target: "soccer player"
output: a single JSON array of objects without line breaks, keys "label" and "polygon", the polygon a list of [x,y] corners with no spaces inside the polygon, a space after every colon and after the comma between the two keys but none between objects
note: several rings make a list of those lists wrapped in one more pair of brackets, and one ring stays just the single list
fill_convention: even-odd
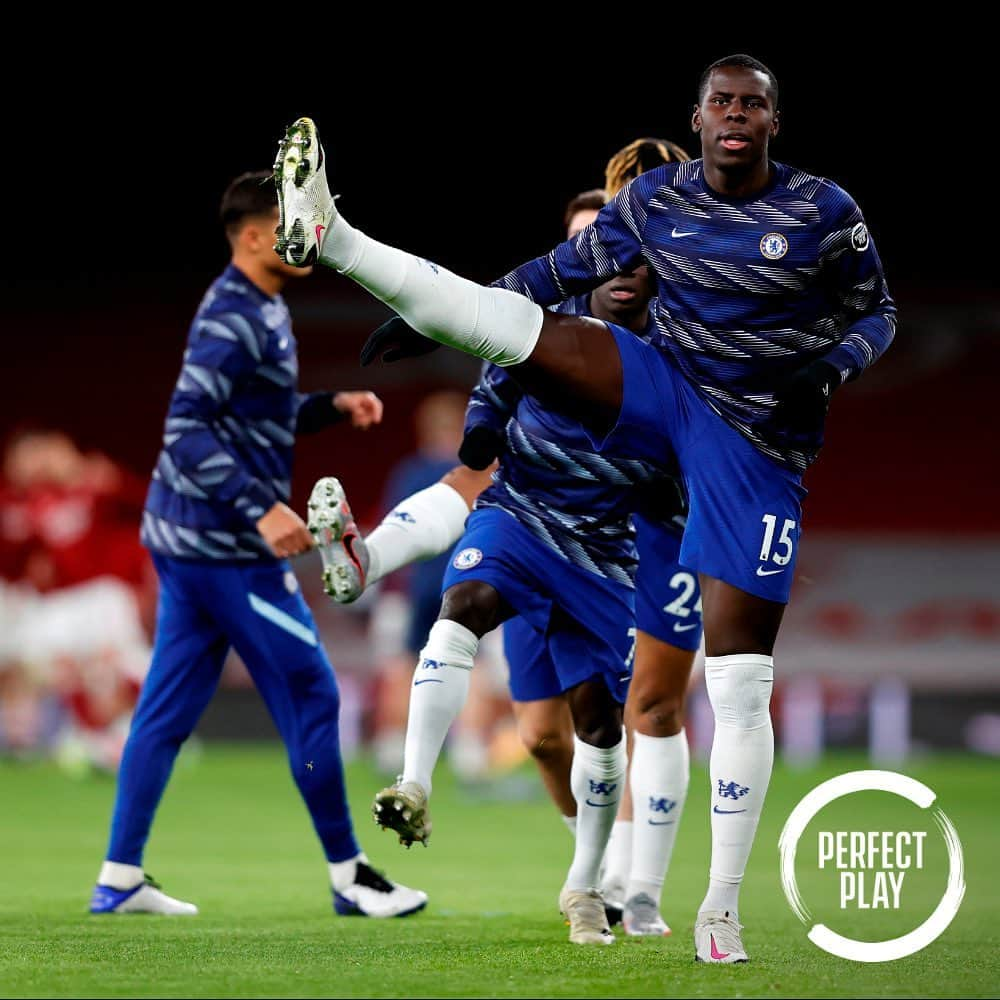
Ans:
[{"label": "soccer player", "polygon": [[[577,538],[586,534],[610,492],[607,484],[621,469],[603,469],[601,460],[567,441],[567,421],[556,418],[543,425],[544,445],[526,434],[521,424],[523,394],[499,368],[487,364],[483,378],[470,397],[465,436],[459,454],[472,469],[484,469],[502,455],[498,488],[490,490],[475,503],[478,510],[495,506],[534,528],[536,535],[559,555],[600,574],[600,560],[579,556]],[[505,643],[510,670],[510,685],[522,736],[537,760],[547,787],[570,828],[576,830],[578,799],[573,783],[574,736],[570,705],[560,667],[565,671],[566,651],[523,616],[516,616],[505,624]],[[640,800],[657,809],[637,856],[646,861],[650,839],[658,849],[652,864],[654,889],[646,876],[626,907],[626,931],[632,934],[669,934],[658,912],[658,898],[667,862],[659,843],[666,841],[667,856],[672,845],[683,794],[676,785],[686,784],[687,762],[683,753],[677,754],[680,775],[654,773],[664,770],[661,752],[643,765],[649,774],[632,773],[632,783],[640,782]],[[442,482],[400,503],[369,540],[368,549],[378,570],[397,563],[399,550],[413,551],[410,541],[436,542],[437,552],[456,541],[468,509],[451,484]],[[650,326],[648,305],[653,290],[646,267],[618,276],[593,291],[560,305],[561,310],[575,314],[592,314],[645,336]],[[343,521],[339,487],[330,479],[319,481],[310,500],[310,526],[319,537],[321,554],[328,565],[336,564],[339,538],[325,529]],[[454,717],[449,687],[431,687],[421,663],[415,673],[412,697],[422,699],[422,711],[412,716],[408,739],[411,753],[419,753],[423,741],[420,730],[429,716]],[[591,191],[572,199],[566,214],[570,229],[587,224],[607,199],[602,191]],[[649,563],[644,593],[636,599],[662,617],[661,607],[677,604],[676,595],[661,596],[667,584],[656,585],[660,563]],[[380,804],[394,805],[402,797],[403,809],[423,809],[427,785],[418,777],[418,790],[383,793],[375,814],[383,819]],[[342,599],[357,597],[364,584],[360,573],[352,575],[352,592],[334,593]],[[646,645],[643,652],[645,669],[660,670],[653,645]],[[670,480],[670,501],[680,517],[683,511],[683,495]],[[645,547],[656,546],[663,527],[650,522]],[[667,529],[676,562],[680,533],[677,524]],[[645,679],[646,707],[650,704],[649,692],[664,685],[660,678]],[[610,532],[613,524],[606,511],[598,519],[599,531]],[[416,832],[421,840],[429,826],[425,813]],[[659,733],[639,736],[659,749]],[[687,652],[681,691],[694,653]],[[582,655],[581,677],[594,667]],[[529,405],[527,417],[537,424],[536,407]],[[670,752],[685,738],[666,740]],[[627,665],[634,658],[631,650],[620,658]],[[528,550],[529,561],[547,556]],[[508,580],[500,581],[497,588],[515,586]],[[673,798],[663,794],[665,778]],[[554,470],[558,485],[554,492],[551,486]],[[364,543],[355,539],[356,556]],[[659,725],[662,713],[650,713]],[[595,479],[603,483],[599,491],[592,485]],[[621,556],[628,558],[628,548],[621,546]],[[684,622],[685,631],[698,626]],[[409,819],[389,813],[389,819]],[[415,830],[403,830],[407,840]],[[418,685],[429,685],[418,695]],[[655,796],[647,794],[651,782]],[[473,566],[466,576],[476,576]]]},{"label": "soccer player", "polygon": [[191,326],[181,371],[170,403],[163,440],[143,515],[142,538],[152,552],[160,587],[154,652],[121,762],[109,847],[90,904],[91,913],[197,914],[197,907],[164,894],[143,869],[143,855],[151,824],[181,744],[189,736],[216,688],[229,646],[236,648],[265,700],[287,748],[291,769],[327,857],[336,913],[384,917],[407,915],[426,906],[427,894],[391,882],[370,866],[355,838],[345,792],[338,728],[339,696],[335,677],[287,559],[312,548],[312,535],[288,505],[294,438],[348,418],[360,429],[381,421],[382,403],[370,392],[298,394],[296,344],[281,288],[298,270],[279,260],[272,248],[278,206],[269,173],[250,173],[233,180],[222,198],[221,217],[232,251],[231,263],[207,291]]},{"label": "soccer player", "polygon": [[[739,920],[739,892],[774,762],[769,708],[775,641],[790,590],[801,529],[802,475],[819,451],[831,393],[875,362],[895,336],[896,313],[872,239],[854,199],[834,183],[770,159],[769,143],[779,130],[778,81],[765,65],[742,53],[713,62],[700,78],[691,126],[701,137],[702,159],[651,169],[627,186],[577,238],[510,273],[499,288],[483,288],[412,255],[378,243],[349,225],[333,206],[313,122],[302,118],[287,132],[277,163],[281,208],[278,250],[288,262],[307,266],[318,259],[362,284],[427,337],[509,368],[523,388],[588,421],[602,448],[639,448],[653,462],[675,450],[691,505],[679,560],[700,576],[706,644],[706,685],[717,721],[710,763],[713,799],[711,878],[695,926],[696,958],[710,963],[747,961]],[[655,331],[650,344],[611,324],[548,313],[540,307],[599,284],[645,258],[656,273]]]},{"label": "soccer player", "polygon": [[[599,870],[625,777],[625,751],[621,722],[628,680],[635,554],[629,517],[634,490],[664,478],[658,467],[621,452],[597,457],[580,422],[546,411],[530,395],[517,393],[510,407],[500,403],[511,377],[501,369],[488,365],[469,409],[490,412],[496,425],[504,426],[507,443],[491,485],[479,497],[444,578],[441,612],[421,654],[411,690],[404,770],[400,782],[376,796],[375,815],[380,824],[397,830],[403,842],[426,841],[431,828],[427,808],[432,771],[448,728],[464,702],[480,636],[517,614],[521,621],[516,641],[509,644],[512,694],[520,701],[564,696],[574,725],[572,768],[569,783],[577,815],[574,859],[559,899],[571,924],[570,940],[579,943],[613,942],[597,887]],[[642,267],[616,278],[608,298],[618,308],[617,292],[639,299],[636,284],[649,281]],[[643,302],[636,319],[644,327],[648,315]]]},{"label": "soccer player", "polygon": [[[571,774],[559,776],[576,818],[575,855],[559,900],[575,943],[613,943],[597,886],[599,868],[624,783],[625,753],[620,716],[629,675],[635,553],[629,516],[637,489],[665,478],[657,467],[624,454],[597,456],[580,422],[546,412],[531,397],[520,392],[503,370],[489,364],[470,402],[466,443],[475,427],[495,433],[502,426],[507,440],[492,484],[479,497],[443,581],[441,611],[421,654],[411,690],[404,769],[400,782],[376,796],[374,811],[379,824],[396,830],[403,843],[426,842],[431,828],[427,806],[432,773],[448,729],[463,705],[480,637],[516,614],[521,620],[516,642],[509,644],[512,694],[522,703],[541,698],[568,706],[574,729]],[[595,293],[605,311],[641,331],[648,325],[649,278],[645,266],[617,277]],[[330,480],[322,480],[312,495],[311,523],[319,524],[323,493],[330,487],[329,521],[340,513],[339,492]],[[406,503],[395,520],[418,524],[425,516]]]},{"label": "soccer player", "polygon": [[[630,746],[629,776],[606,855],[601,890],[610,923],[622,920],[627,934],[659,936],[671,933],[659,913],[659,899],[675,841],[689,780],[687,741],[683,728],[684,699],[701,633],[698,579],[677,563],[686,506],[682,491],[660,492],[660,510],[649,517],[634,515],[640,560],[636,578],[636,623],[633,674],[624,711]],[[489,485],[494,459],[506,449],[504,427],[521,393],[509,380],[477,386],[470,401],[468,426],[459,453],[465,465],[450,471],[439,483],[402,501],[365,542],[372,567],[367,582],[407,561],[429,557],[452,547],[461,535],[467,513],[479,493]],[[574,732],[568,706],[555,679],[531,668],[529,628],[517,617],[505,624],[504,640],[511,671],[513,705],[523,743],[537,761],[544,783],[568,827],[575,832],[576,806],[570,783]],[[683,149],[665,139],[636,139],[614,155],[606,167],[605,188],[583,192],[572,199],[563,213],[569,239],[591,224],[611,195],[645,170],[669,162],[690,160]],[[647,310],[653,287],[641,276],[620,277],[554,307],[559,311],[616,322],[640,335],[648,335],[651,321]],[[324,501],[327,486],[321,480],[310,508],[310,527],[315,528],[324,562],[333,565],[343,553],[338,539],[323,528],[344,518]],[[358,573],[350,575],[350,589],[333,595],[342,600],[355,600],[365,585]],[[376,347],[402,320],[385,323],[368,342]],[[640,803],[640,820],[633,823],[633,798]]]}]

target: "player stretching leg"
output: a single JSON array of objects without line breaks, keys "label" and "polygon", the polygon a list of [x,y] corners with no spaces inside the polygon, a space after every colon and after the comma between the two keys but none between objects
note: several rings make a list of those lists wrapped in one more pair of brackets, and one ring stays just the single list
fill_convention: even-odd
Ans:
[{"label": "player stretching leg", "polygon": [[[773,648],[791,585],[801,528],[802,474],[819,452],[830,395],[844,381],[857,377],[884,352],[895,332],[895,307],[885,284],[879,258],[857,206],[841,187],[769,159],[769,142],[778,133],[777,82],[762,63],[741,54],[711,64],[701,78],[692,124],[702,141],[702,160],[650,170],[628,185],[580,236],[516,270],[502,282],[525,298],[475,285],[407,253],[377,243],[344,222],[328,193],[313,124],[303,120],[291,129],[278,157],[283,209],[278,245],[286,261],[304,266],[318,258],[370,289],[426,337],[516,370],[518,383],[568,411],[612,428],[601,444],[641,448],[652,461],[675,449],[691,504],[680,561],[700,573],[706,640],[706,684],[717,722],[710,764],[713,800],[711,881],[695,927],[696,958],[713,962],[747,961],[739,920],[739,892],[770,777],[774,749],[769,709],[773,672]],[[547,316],[539,306],[599,284],[645,257],[658,280],[653,343],[587,318]]]},{"label": "player stretching leg", "polygon": [[[525,741],[537,759],[547,786],[564,816],[576,826],[577,808],[571,777],[574,744],[571,714],[560,677],[537,629],[519,615],[504,624],[512,692]],[[658,902],[687,782],[686,742],[682,733],[639,735],[640,748],[650,760],[631,772],[631,783],[638,786],[638,799],[654,810],[647,833],[643,812],[637,855],[639,888],[631,894],[625,923],[628,934],[669,934],[658,912]],[[371,536],[366,547],[380,571],[399,568],[401,555],[430,557],[456,542],[469,506],[489,479],[467,468],[458,468],[445,477],[472,487],[464,497],[444,481],[401,502]],[[538,444],[525,448],[522,430],[516,418],[522,394],[500,370],[488,365],[483,379],[472,395],[460,457],[475,468],[488,465],[502,454],[501,481],[516,475],[520,493],[526,494],[529,476],[518,468],[537,453]],[[644,266],[631,275],[620,275],[590,294],[559,307],[574,312],[589,310],[643,334],[649,326],[648,303],[653,289]],[[334,479],[319,480],[310,499],[310,525],[320,538],[320,551],[328,565],[349,564],[335,527],[345,521],[340,486]],[[600,504],[589,488],[572,484],[572,471],[559,489],[561,518],[567,519],[566,500],[573,497],[572,510],[599,511]],[[386,797],[412,815],[397,817],[401,822],[427,824],[422,790],[409,797],[406,790],[392,789]],[[665,679],[651,675],[644,680],[641,722],[659,724],[667,705],[654,712],[652,696]],[[647,522],[645,545],[648,551],[662,532],[672,541],[675,561],[681,530]],[[428,685],[421,697],[431,703],[445,699],[445,688],[433,686],[418,672],[417,683]],[[654,594],[636,598],[657,611],[678,598],[659,595],[665,583]],[[592,470],[578,463],[600,464],[593,455],[576,455],[577,474],[592,479]],[[683,499],[673,480],[668,481],[672,505],[680,514]],[[530,524],[531,517],[501,494],[507,508]],[[651,637],[645,635],[644,662],[662,666],[661,659],[650,660]],[[541,535],[546,541],[566,530],[565,523]],[[354,573],[352,599],[361,592],[361,575]],[[542,461],[550,478],[553,474],[552,451]],[[671,649],[675,657],[685,658],[689,670],[692,653]],[[647,581],[654,581],[661,566],[650,563]],[[555,426],[563,430],[562,445],[567,421],[556,418]],[[619,895],[623,895],[629,874],[626,868]],[[680,767],[670,768],[670,756],[678,757]],[[699,626],[685,622],[681,627],[687,632]],[[488,491],[480,506],[490,504],[492,495]],[[686,638],[697,646],[698,632]],[[667,580],[675,584],[674,573],[667,573]],[[632,661],[632,650],[620,659]],[[688,669],[682,672],[682,694]],[[447,717],[447,705],[436,706]],[[353,550],[362,544],[352,538]],[[603,531],[610,527],[602,516]]]},{"label": "player stretching leg", "polygon": [[[601,890],[610,923],[623,920],[627,934],[661,936],[670,932],[659,912],[659,899],[677,834],[689,780],[687,739],[683,729],[684,698],[701,632],[698,580],[677,563],[686,504],[680,490],[661,493],[664,502],[650,517],[636,518],[640,562],[636,582],[637,627],[634,643],[634,668],[625,710],[630,753],[628,779],[605,858]],[[477,495],[489,485],[494,459],[506,450],[505,423],[521,393],[508,379],[496,394],[487,383],[479,387],[470,402],[469,419],[458,457],[467,464],[450,471],[439,483],[401,502],[366,540],[372,566],[366,578],[369,584],[416,559],[431,558],[456,544]],[[570,783],[574,731],[569,708],[557,684],[532,672],[525,659],[524,622],[514,617],[504,627],[506,654],[511,668],[513,705],[523,743],[535,759],[545,785],[568,828],[575,833],[576,805]],[[594,316],[644,334],[649,326],[648,305],[652,289],[643,273],[616,279],[555,307],[559,312]],[[339,601],[355,600],[362,591],[362,578],[331,527],[343,523],[339,483],[322,479],[316,486],[309,506],[310,526],[317,536],[328,582],[335,568],[344,567],[343,586],[326,590]],[[613,194],[645,169],[690,157],[667,139],[639,139],[612,156],[606,172],[606,190]],[[592,190],[574,197],[564,213],[568,239],[592,222],[608,199],[604,190]],[[365,346],[372,358],[384,338],[398,337],[398,319],[382,325]],[[414,333],[407,344],[408,353],[423,353],[428,342]],[[632,797],[640,803],[640,818],[633,823]]]},{"label": "player stretching leg", "polygon": [[[375,814],[379,822],[398,831],[402,842],[426,841],[431,831],[427,805],[432,770],[449,726],[463,703],[478,638],[517,611],[519,627],[510,662],[512,694],[522,702],[540,699],[566,707],[576,726],[568,741],[572,751],[559,787],[578,821],[575,856],[560,902],[571,923],[571,940],[581,943],[612,941],[596,886],[599,865],[625,780],[620,708],[629,674],[634,552],[628,514],[634,504],[632,484],[660,483],[664,477],[641,460],[620,456],[598,457],[579,423],[543,412],[534,400],[522,394],[501,369],[489,366],[472,397],[461,456],[474,465],[493,462],[482,450],[504,427],[507,444],[493,485],[481,494],[445,580],[441,617],[431,633],[413,681],[404,773],[400,782],[376,796]],[[467,504],[450,486],[441,483],[401,504],[380,531],[398,523],[394,538],[413,536],[415,526],[425,538],[448,542],[443,502],[429,503],[427,494],[452,492],[456,524],[463,522]],[[618,277],[600,291],[610,313],[646,328],[651,287],[645,267]],[[311,499],[310,521],[322,533],[341,521],[343,507],[335,480],[320,480]],[[330,550],[336,538],[322,537],[321,551]]]},{"label": "player stretching leg", "polygon": [[[663,478],[657,468],[630,456],[596,457],[580,424],[545,412],[530,396],[520,396],[512,415],[504,408],[498,418],[506,425],[508,446],[490,487],[480,495],[444,580],[442,609],[414,675],[402,781],[376,796],[375,815],[380,824],[396,829],[403,841],[426,840],[430,830],[426,804],[433,770],[448,728],[462,706],[478,638],[517,613],[524,621],[516,658],[511,664],[511,686],[516,696],[522,684],[542,684],[548,697],[565,695],[575,727],[573,762],[569,781],[578,814],[575,856],[559,901],[571,924],[571,940],[581,943],[611,942],[597,885],[598,871],[624,783],[625,754],[620,715],[630,671],[627,666],[634,558],[628,515],[634,486]],[[489,408],[504,396],[509,375],[490,365],[469,407]]]}]

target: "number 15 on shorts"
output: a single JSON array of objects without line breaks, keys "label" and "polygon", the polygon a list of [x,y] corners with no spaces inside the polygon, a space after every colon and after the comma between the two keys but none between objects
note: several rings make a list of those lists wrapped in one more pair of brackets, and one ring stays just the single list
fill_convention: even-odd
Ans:
[{"label": "number 15 on shorts", "polygon": [[774,514],[764,514],[762,518],[763,530],[762,541],[759,558],[762,563],[773,563],[777,568],[772,569],[761,566],[757,568],[757,576],[768,576],[783,572],[785,567],[791,562],[794,552],[795,537],[797,521],[785,518],[778,534],[778,517]]}]

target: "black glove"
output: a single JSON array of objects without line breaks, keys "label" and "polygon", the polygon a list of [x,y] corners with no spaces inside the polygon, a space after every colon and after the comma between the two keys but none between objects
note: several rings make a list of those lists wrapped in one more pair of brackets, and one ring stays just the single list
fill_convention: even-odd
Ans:
[{"label": "black glove", "polygon": [[828,410],[832,393],[841,383],[841,373],[831,364],[822,360],[818,360],[793,373],[786,382],[775,394],[777,402],[773,412],[772,422],[776,427],[796,432],[808,432],[822,427]]},{"label": "black glove", "polygon": [[419,357],[437,350],[441,345],[417,333],[400,316],[394,316],[375,330],[368,338],[362,348],[360,359],[361,366],[367,366],[378,359],[385,363],[391,363],[407,358]]},{"label": "black glove", "polygon": [[485,469],[504,452],[506,444],[505,434],[487,426],[480,425],[472,428],[466,433],[459,449],[458,456],[462,464],[474,470],[480,471]]}]

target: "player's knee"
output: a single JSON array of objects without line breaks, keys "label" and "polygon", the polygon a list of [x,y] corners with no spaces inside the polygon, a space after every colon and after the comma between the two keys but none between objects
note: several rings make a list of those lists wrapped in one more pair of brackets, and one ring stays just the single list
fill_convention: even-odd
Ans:
[{"label": "player's knee", "polygon": [[680,732],[684,725],[684,697],[673,694],[666,694],[651,691],[644,693],[640,692],[635,699],[635,704],[629,708],[630,724],[637,731],[645,735],[655,737],[666,737],[673,736]]},{"label": "player's knee", "polygon": [[623,728],[620,720],[604,718],[600,719],[583,719],[576,722],[575,727],[576,736],[583,742],[595,747],[606,748],[617,746],[623,738]]},{"label": "player's knee", "polygon": [[535,722],[528,722],[519,724],[519,734],[522,744],[535,760],[542,762],[546,762],[572,756],[572,734],[555,725],[548,725]]},{"label": "player's knee", "polygon": [[729,657],[713,657],[706,660],[705,675],[707,691],[717,723],[742,729],[755,729],[770,723],[770,701],[773,684],[773,665],[771,657],[751,654]]},{"label": "player's knee", "polygon": [[498,593],[491,585],[478,581],[468,581],[451,587],[445,592],[439,618],[456,622],[480,637],[495,628],[499,622],[500,598]]}]

